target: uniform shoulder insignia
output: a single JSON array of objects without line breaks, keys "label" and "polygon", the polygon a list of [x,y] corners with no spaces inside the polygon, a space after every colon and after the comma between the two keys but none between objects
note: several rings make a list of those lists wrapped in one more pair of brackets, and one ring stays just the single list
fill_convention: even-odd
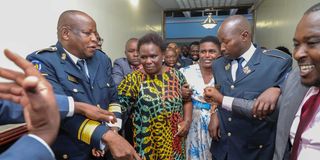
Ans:
[{"label": "uniform shoulder insignia", "polygon": [[45,48],[37,51],[36,54],[40,54],[44,52],[53,52],[57,51],[57,47],[55,46],[50,46],[52,47]]},{"label": "uniform shoulder insignia", "polygon": [[263,50],[262,53],[266,55],[278,58],[284,59],[288,59],[286,56],[286,54],[278,51],[279,50]]}]

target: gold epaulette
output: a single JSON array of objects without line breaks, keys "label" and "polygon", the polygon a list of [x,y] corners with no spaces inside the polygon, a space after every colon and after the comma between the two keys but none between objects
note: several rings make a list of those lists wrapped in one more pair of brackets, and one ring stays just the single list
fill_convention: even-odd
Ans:
[{"label": "gold epaulette", "polygon": [[53,46],[50,47],[46,48],[45,48],[37,51],[36,54],[40,54],[47,51],[49,52],[53,52],[57,51],[57,47]]}]

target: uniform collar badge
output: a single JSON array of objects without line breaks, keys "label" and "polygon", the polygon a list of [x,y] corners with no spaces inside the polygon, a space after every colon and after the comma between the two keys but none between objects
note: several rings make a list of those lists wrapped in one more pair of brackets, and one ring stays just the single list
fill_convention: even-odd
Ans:
[{"label": "uniform collar badge", "polygon": [[247,66],[243,68],[243,72],[246,74],[249,74],[251,71],[251,69]]},{"label": "uniform collar badge", "polygon": [[227,70],[229,70],[231,65],[230,64],[229,62],[225,67],[225,70],[229,71]]},{"label": "uniform collar badge", "polygon": [[61,58],[63,60],[67,59],[66,58],[66,53],[62,53]]}]

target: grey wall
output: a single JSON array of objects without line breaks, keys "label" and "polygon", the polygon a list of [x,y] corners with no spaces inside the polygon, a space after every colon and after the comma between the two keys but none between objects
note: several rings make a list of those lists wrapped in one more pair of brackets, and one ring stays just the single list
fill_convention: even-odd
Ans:
[{"label": "grey wall", "polygon": [[303,14],[308,8],[315,4],[319,2],[319,0],[264,0],[261,4],[257,9],[255,13],[256,15],[256,22],[255,39],[259,44],[268,48],[274,48],[281,45],[288,47],[292,53],[293,46],[292,39],[293,38],[296,26]]}]

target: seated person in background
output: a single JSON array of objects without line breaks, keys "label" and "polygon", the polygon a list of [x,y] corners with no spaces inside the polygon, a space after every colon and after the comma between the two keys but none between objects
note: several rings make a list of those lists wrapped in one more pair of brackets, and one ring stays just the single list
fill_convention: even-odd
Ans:
[{"label": "seated person in background", "polygon": [[195,41],[191,43],[190,46],[190,57],[193,61],[193,64],[197,63],[199,59],[199,45],[200,45],[198,41]]},{"label": "seated person in background", "polygon": [[192,121],[189,132],[187,136],[186,143],[186,159],[199,160],[211,160],[212,158],[210,151],[210,148],[212,139],[209,134],[208,129],[211,113],[215,112],[215,110],[211,108],[211,104],[206,102],[203,96],[203,89],[209,86],[214,86],[215,80],[213,76],[212,66],[212,62],[217,58],[221,56],[220,51],[220,43],[217,37],[208,36],[201,39],[200,44],[200,56],[199,63],[180,69],[180,70],[186,78],[189,85],[192,90],[192,104],[193,106]]},{"label": "seated person in background", "polygon": [[118,86],[125,76],[135,70],[138,69],[142,68],[140,64],[139,58],[138,56],[137,45],[138,39],[136,38],[131,38],[126,42],[125,49],[125,54],[126,58],[119,58],[114,61],[112,71],[112,77],[116,85]]},{"label": "seated person in background", "polygon": [[171,49],[172,48],[167,48],[165,52],[164,59],[164,65],[169,66],[167,67],[172,67],[178,69],[179,69],[180,67],[182,67],[177,64],[178,56],[175,50]]},{"label": "seated person in background", "polygon": [[289,49],[283,46],[279,46],[274,49],[277,49],[284,52],[285,53],[286,53],[292,57],[292,55]]}]

